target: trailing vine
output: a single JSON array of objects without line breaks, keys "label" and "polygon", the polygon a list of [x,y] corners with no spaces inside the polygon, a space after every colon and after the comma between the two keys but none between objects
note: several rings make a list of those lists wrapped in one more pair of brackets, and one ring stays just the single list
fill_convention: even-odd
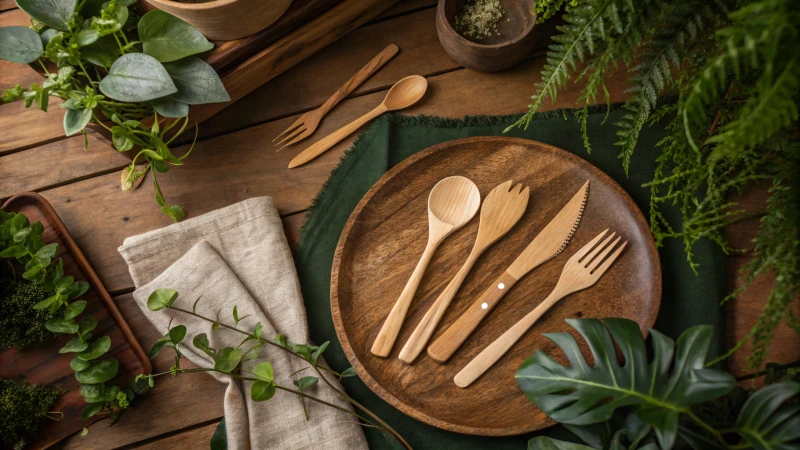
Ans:
[{"label": "trailing vine", "polygon": [[[628,68],[629,98],[623,107],[627,113],[616,125],[623,168],[627,171],[642,128],[657,121],[668,120],[667,134],[658,144],[661,154],[651,183],[650,224],[657,245],[670,238],[682,239],[688,263],[697,272],[692,249],[704,237],[718,243],[726,253],[742,251],[728,246],[723,232],[726,226],[752,216],[729,199],[753,181],[771,182],[769,201],[754,247],[755,257],[741,272],[745,287],[761,274],[773,273],[776,281],[764,311],[746,338],[722,358],[726,358],[749,341],[753,350],[747,361],[752,368],[762,368],[775,328],[783,322],[800,334],[800,323],[793,308],[800,296],[800,188],[797,177],[800,167],[800,147],[797,143],[800,94],[800,12],[792,0],[644,0],[636,2],[625,0],[548,0],[537,3],[536,10],[548,17],[561,10],[568,25],[561,27],[549,54],[529,112],[514,125],[526,128],[546,98],[555,101],[557,93],[573,75],[587,80],[578,100],[584,109],[576,114],[582,125],[585,148],[591,149],[585,125],[588,108],[600,96],[610,101],[604,81],[610,68],[622,61]],[[669,223],[660,210],[666,204],[676,205],[682,213],[682,223]],[[677,95],[676,103],[659,106],[659,95]]]},{"label": "trailing vine", "polygon": [[83,412],[84,420],[100,414],[114,422],[129,405],[135,394],[133,385],[123,389],[117,386],[109,386],[109,382],[117,375],[120,361],[112,357],[100,358],[111,349],[111,338],[107,335],[93,338],[92,332],[98,324],[97,318],[91,315],[85,315],[78,321],[88,302],[79,299],[90,287],[86,281],[75,281],[73,277],[64,273],[63,259],[54,260],[59,248],[57,243],[45,244],[42,236],[44,229],[40,222],[30,223],[25,214],[0,211],[0,259],[11,258],[24,268],[23,278],[32,282],[46,291],[49,296],[32,306],[33,310],[48,311],[52,317],[43,324],[49,332],[75,335],[59,351],[59,353],[76,353],[69,366],[75,371],[75,378],[81,383],[80,392],[88,405]]}]

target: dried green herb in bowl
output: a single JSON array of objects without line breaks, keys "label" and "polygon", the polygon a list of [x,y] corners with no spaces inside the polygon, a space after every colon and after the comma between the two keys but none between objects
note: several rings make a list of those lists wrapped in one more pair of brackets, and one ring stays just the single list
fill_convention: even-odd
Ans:
[{"label": "dried green herb in bowl", "polygon": [[455,17],[455,28],[458,33],[467,38],[474,40],[480,40],[493,35],[499,35],[498,25],[505,12],[499,0],[474,0],[465,4],[461,10]]}]

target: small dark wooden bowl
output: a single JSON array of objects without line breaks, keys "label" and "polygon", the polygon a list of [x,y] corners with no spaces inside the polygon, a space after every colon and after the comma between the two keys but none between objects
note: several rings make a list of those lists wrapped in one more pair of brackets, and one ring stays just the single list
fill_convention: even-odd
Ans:
[{"label": "small dark wooden bowl", "polygon": [[460,35],[454,28],[456,14],[460,12],[467,0],[439,0],[436,18],[437,31],[440,42],[448,54],[458,63],[468,68],[483,72],[495,72],[511,67],[526,57],[537,43],[539,36],[533,31],[537,16],[533,14],[534,0],[500,0],[505,13],[498,26],[498,34],[489,36],[479,41],[473,41]]}]

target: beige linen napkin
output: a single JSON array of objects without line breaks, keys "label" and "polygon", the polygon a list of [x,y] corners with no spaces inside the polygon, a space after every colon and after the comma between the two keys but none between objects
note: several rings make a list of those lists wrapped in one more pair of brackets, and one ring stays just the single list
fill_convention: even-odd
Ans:
[{"label": "beige linen napkin", "polygon": [[[134,299],[154,326],[165,333],[169,322],[186,325],[188,330],[182,350],[187,358],[201,367],[212,366],[211,358],[190,345],[195,335],[207,332],[212,347],[237,346],[242,339],[241,334],[222,328],[217,332],[210,332],[210,323],[170,309],[152,313],[145,305],[151,292],[159,288],[173,288],[181,294],[175,305],[190,310],[195,299],[202,294],[196,313],[215,318],[219,309],[222,322],[232,323],[231,311],[236,304],[239,317],[250,316],[240,322],[240,327],[251,329],[261,321],[266,336],[282,333],[295,343],[309,343],[305,312],[295,270],[280,218],[271,198],[262,197],[250,199],[216,211],[125,240],[119,251],[127,262],[136,287]],[[249,396],[249,382],[242,383],[220,374],[212,374],[220,381],[229,383],[224,400],[229,449],[368,449],[363,432],[352,416],[324,405],[307,401],[310,420],[306,422],[300,398],[292,394],[279,391],[267,402],[253,402]],[[277,384],[292,387],[291,373],[309,366],[305,362],[271,346],[264,346],[258,360],[242,363],[245,369],[267,360],[273,364]],[[349,408],[329,387],[320,382],[310,393],[332,403]],[[308,369],[293,378],[314,374]],[[337,388],[341,388],[336,380],[328,376]]]}]

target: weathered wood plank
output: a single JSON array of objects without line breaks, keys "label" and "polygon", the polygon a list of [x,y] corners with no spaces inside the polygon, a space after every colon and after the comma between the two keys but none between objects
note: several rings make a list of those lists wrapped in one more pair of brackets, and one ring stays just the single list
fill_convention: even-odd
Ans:
[{"label": "weathered wood plank", "polygon": [[94,136],[89,134],[88,139],[89,145],[85,150],[82,136],[57,141],[21,152],[13,153],[2,157],[0,165],[0,200],[24,191],[37,191],[105,173],[111,170],[120,169],[129,163],[128,159]]},{"label": "weathered wood plank", "polygon": [[[745,290],[727,304],[727,343],[730,348],[746,336],[762,312],[774,284],[774,278],[766,274],[759,277]],[[784,364],[800,360],[800,336],[782,323],[775,332],[775,336],[770,345],[767,361],[780,363]],[[746,358],[751,352],[751,345],[746,344],[732,356],[729,362],[729,369],[736,377],[752,373],[753,369],[748,369]],[[731,290],[741,287],[743,282],[738,275],[738,271],[753,258],[745,256],[727,258],[727,269],[729,286]]]},{"label": "weathered wood plank", "polygon": [[[169,202],[181,205],[193,216],[257,195],[270,195],[274,197],[281,213],[288,214],[306,209],[353,138],[346,140],[310,164],[294,170],[287,170],[286,166],[298,150],[291,149],[275,153],[268,142],[293,121],[294,116],[198,143],[188,163],[161,176],[159,181]],[[167,225],[170,220],[158,211],[153,202],[151,182],[147,179],[141,188],[133,192],[121,192],[117,186],[120,175],[115,173],[78,182],[42,192],[55,207],[109,290],[116,292],[133,287],[126,269],[116,249],[126,237]],[[461,70],[429,78],[430,90],[426,98],[406,112],[457,117],[472,114],[505,114],[524,111],[529,101],[527,94],[537,77],[545,58],[536,58],[508,71],[496,74],[484,74],[467,70]],[[310,144],[364,113],[380,102],[386,93],[378,92],[344,101],[307,143]],[[572,106],[581,86],[572,85],[561,94],[555,107]],[[608,86],[613,99],[623,99],[625,86],[621,77],[611,77]]]},{"label": "weathered wood plank", "polygon": [[9,10],[16,8],[16,4],[15,4],[14,0],[0,0],[0,11],[4,11]]},{"label": "weathered wood plank", "polygon": [[162,450],[166,449],[173,450],[193,450],[201,448],[207,448],[212,437],[219,423],[220,422],[216,421],[212,423],[205,425],[177,434],[142,445],[133,448],[144,450]]},{"label": "weathered wood plank", "polygon": [[[454,70],[460,67],[444,51],[440,44],[434,27],[435,9],[428,9],[371,25],[364,26],[345,36],[322,51],[310,57],[301,64],[285,72],[200,125],[200,137],[216,136],[294,113],[314,108],[325,102],[351,75],[388,45],[394,42],[400,49],[398,55],[354,92],[350,97],[388,88],[396,81],[408,75],[417,74],[428,76]],[[329,113],[328,118],[337,113],[338,108]],[[414,29],[414,33],[405,32]]]}]

